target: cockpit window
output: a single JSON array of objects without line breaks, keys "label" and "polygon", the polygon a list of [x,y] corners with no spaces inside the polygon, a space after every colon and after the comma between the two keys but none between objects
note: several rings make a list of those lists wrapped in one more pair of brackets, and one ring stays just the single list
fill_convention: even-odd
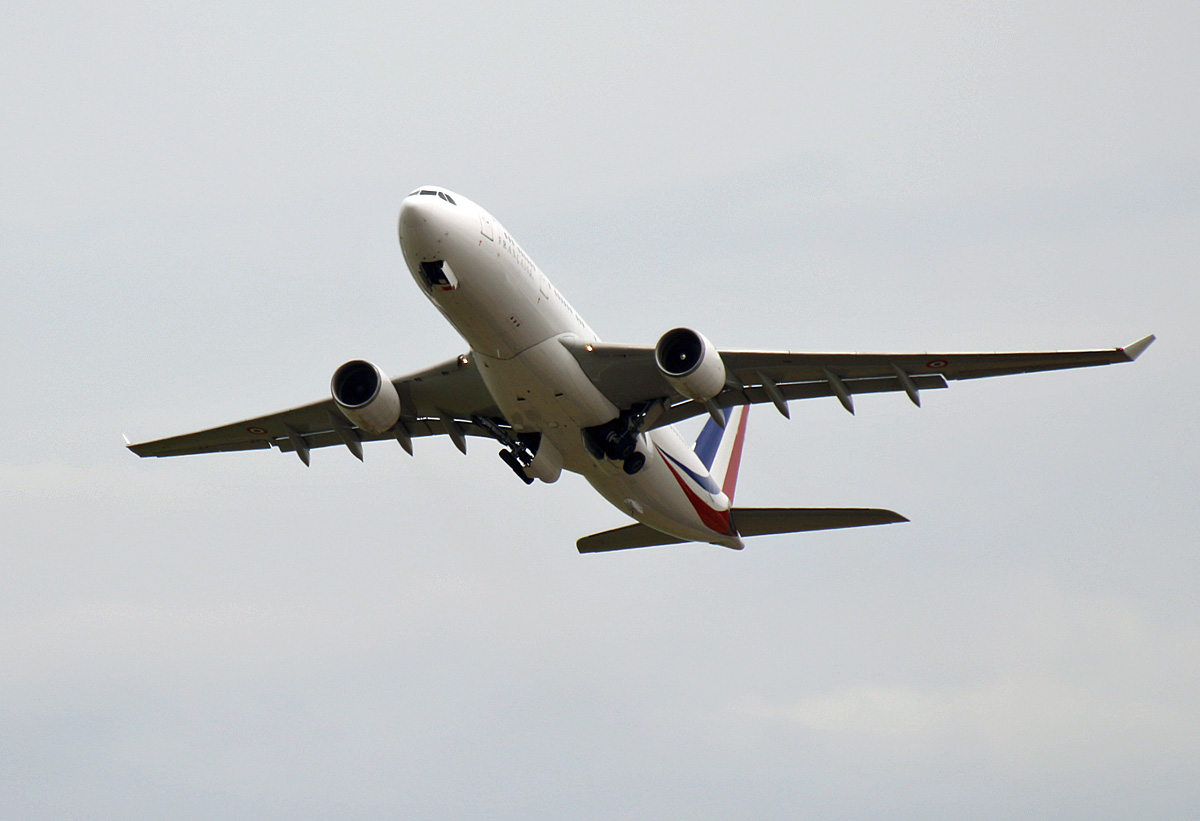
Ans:
[{"label": "cockpit window", "polygon": [[418,189],[411,192],[408,196],[424,195],[429,196],[436,196],[442,199],[452,205],[457,205],[454,199],[449,195],[444,192],[426,189]]}]

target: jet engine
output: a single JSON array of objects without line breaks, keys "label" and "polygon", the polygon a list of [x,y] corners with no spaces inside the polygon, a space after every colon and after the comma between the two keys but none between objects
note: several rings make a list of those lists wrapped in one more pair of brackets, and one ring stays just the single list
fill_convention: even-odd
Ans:
[{"label": "jet engine", "polygon": [[664,334],[655,346],[655,360],[662,374],[675,390],[684,396],[697,401],[703,402],[713,398],[725,387],[726,379],[725,367],[717,351],[710,341],[696,331],[686,328],[676,328]]},{"label": "jet engine", "polygon": [[396,388],[377,366],[365,360],[353,360],[342,365],[335,371],[331,383],[331,393],[336,404],[349,421],[367,432],[378,435],[390,430],[400,417],[401,404]]}]

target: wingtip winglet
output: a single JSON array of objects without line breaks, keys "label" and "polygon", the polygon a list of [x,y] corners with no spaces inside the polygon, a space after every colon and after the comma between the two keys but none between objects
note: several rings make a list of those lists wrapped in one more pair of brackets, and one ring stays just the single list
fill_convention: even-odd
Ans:
[{"label": "wingtip winglet", "polygon": [[1121,349],[1130,362],[1137,359],[1145,349],[1149,347],[1156,339],[1156,335],[1152,334],[1141,339],[1136,342]]}]

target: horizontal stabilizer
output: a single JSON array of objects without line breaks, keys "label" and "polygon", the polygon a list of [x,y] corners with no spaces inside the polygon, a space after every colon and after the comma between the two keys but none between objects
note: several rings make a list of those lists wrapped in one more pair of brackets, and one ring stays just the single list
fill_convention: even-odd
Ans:
[{"label": "horizontal stabilizer", "polygon": [[662,545],[684,543],[682,540],[659,531],[644,524],[635,524],[583,537],[577,541],[577,548],[580,553],[593,553]]},{"label": "horizontal stabilizer", "polygon": [[[731,518],[742,537],[879,525],[910,521],[894,511],[868,508],[742,508],[734,507]],[[577,547],[580,553],[590,553],[683,543],[682,540],[639,523],[591,535],[577,540]]]},{"label": "horizontal stabilizer", "polygon": [[733,508],[732,519],[739,533],[742,537],[831,529],[878,525],[910,521],[892,510],[864,508]]}]

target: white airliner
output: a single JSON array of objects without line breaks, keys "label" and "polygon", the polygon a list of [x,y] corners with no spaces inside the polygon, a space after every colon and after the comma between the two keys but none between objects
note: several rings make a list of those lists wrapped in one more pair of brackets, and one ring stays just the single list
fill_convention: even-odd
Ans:
[{"label": "white airliner", "polygon": [[[307,466],[311,449],[341,444],[362,460],[362,442],[394,438],[411,455],[413,438],[445,434],[465,453],[467,436],[491,438],[502,444],[501,458],[525,483],[557,481],[563,469],[580,474],[606,499],[638,523],[579,539],[580,553],[696,541],[741,549],[747,536],[903,522],[907,519],[889,510],[858,508],[753,508],[732,506],[750,404],[771,402],[786,418],[789,400],[834,396],[852,414],[854,394],[901,391],[919,407],[919,391],[947,387],[946,381],[1133,361],[1155,339],[1151,335],[1125,348],[1067,352],[882,354],[720,351],[702,334],[685,327],[667,331],[654,346],[604,344],[496,219],[465,197],[433,185],[414,191],[402,202],[398,235],[407,267],[421,290],[465,339],[469,352],[419,372],[391,380],[373,363],[355,359],[338,368],[332,378],[332,398],[212,429],[128,446],[140,457],[270,448],[295,452]],[[711,417],[692,446],[671,425],[704,413]]]}]

